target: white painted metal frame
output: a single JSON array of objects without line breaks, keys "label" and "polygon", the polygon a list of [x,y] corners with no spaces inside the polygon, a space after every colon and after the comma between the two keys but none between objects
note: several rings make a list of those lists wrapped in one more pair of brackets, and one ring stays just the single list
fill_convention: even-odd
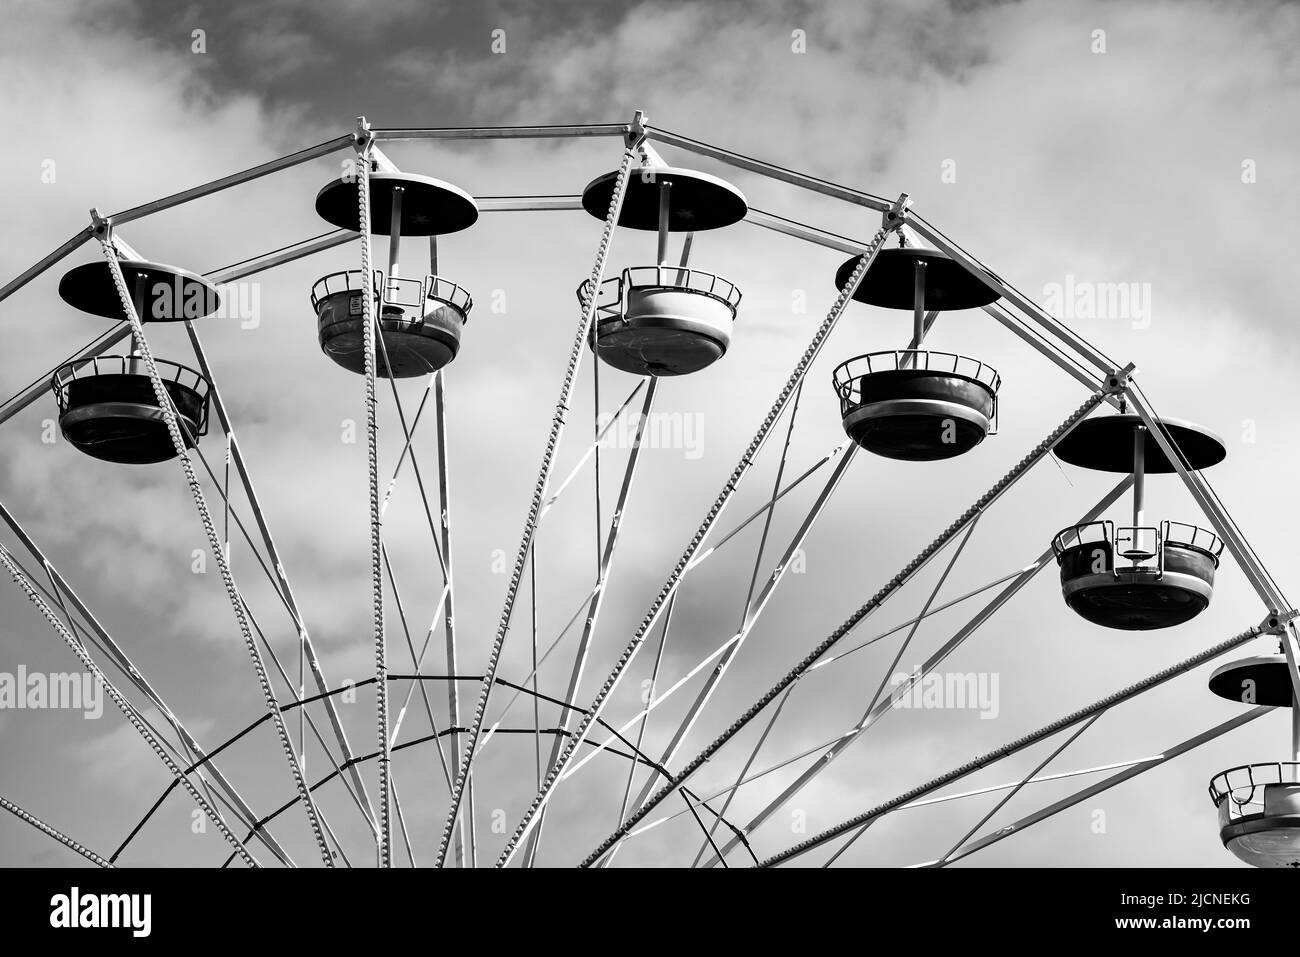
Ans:
[{"label": "white painted metal frame", "polygon": [[[642,123],[640,115],[631,123],[465,128],[372,129],[361,119],[357,131],[184,191],[103,217],[92,211],[92,223],[0,289],[0,300],[9,297],[93,238],[101,237],[120,225],[339,151],[386,141],[644,136],[657,144],[685,150],[746,171],[884,214],[889,228],[904,226],[969,269],[1005,301],[985,307],[989,315],[1088,389],[1101,389],[1103,400],[1114,404],[1120,392],[1134,407],[1260,597],[1273,621],[1290,665],[1293,686],[1300,700],[1300,644],[1293,622],[1295,613],[1224,507],[1199,473],[1188,469],[1166,435],[1154,425],[1155,414],[1134,381],[1131,368],[1122,368],[911,210],[905,196],[897,202],[774,165]],[[338,230],[207,275],[216,283],[229,282],[358,238],[356,233]],[[868,245],[756,209],[747,218],[758,226],[849,254],[861,254]],[[580,209],[577,196],[481,197],[483,211],[543,211]],[[232,455],[292,614],[302,624],[237,444],[232,441]],[[8,420],[42,396],[50,384],[46,374],[0,406],[0,424]],[[129,336],[130,325],[123,321],[74,354],[68,361],[81,362],[97,356]],[[439,379],[439,452],[445,452]],[[350,753],[332,708],[331,721],[346,754]],[[230,427],[218,397],[217,412],[228,435]],[[354,763],[348,765],[355,785],[364,794]],[[190,329],[195,349],[207,371],[198,340]],[[313,661],[313,672],[322,690],[324,679]],[[445,509],[446,474],[439,475]],[[449,549],[449,528],[443,523],[443,542]],[[451,643],[451,609],[447,608],[448,639]],[[710,553],[694,556],[687,569]],[[544,805],[545,785],[537,795]],[[509,861],[509,849],[499,864]]]}]

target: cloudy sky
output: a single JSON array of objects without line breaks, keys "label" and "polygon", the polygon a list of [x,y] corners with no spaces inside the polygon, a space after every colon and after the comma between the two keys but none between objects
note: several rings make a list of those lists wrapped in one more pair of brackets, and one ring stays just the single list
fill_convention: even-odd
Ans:
[{"label": "cloudy sky", "polygon": [[[888,197],[906,190],[925,217],[1035,299],[1105,283],[1132,284],[1142,308],[1101,316],[1064,297],[1053,304],[1072,327],[1121,363],[1131,361],[1161,414],[1199,421],[1223,438],[1230,454],[1208,477],[1285,591],[1300,571],[1292,554],[1297,350],[1286,261],[1296,242],[1299,8],[1281,3],[478,3],[354,2],[230,4],[7,2],[0,42],[0,109],[11,138],[1,157],[0,277],[13,277],[85,225],[88,208],[117,211],[352,131],[361,113],[379,127],[627,122],[638,108],[660,127]],[[129,468],[93,461],[49,434],[57,410],[48,396],[0,428],[0,496],[203,746],[211,750],[262,714],[262,700],[213,562],[194,572],[204,537],[176,463]],[[479,675],[488,654],[577,320],[573,289],[588,274],[601,226],[583,212],[485,213],[473,229],[442,240],[441,271],[476,297],[461,356],[446,374],[460,671]],[[326,674],[335,686],[372,675],[364,439],[349,443],[349,423],[364,422],[363,383],[320,355],[307,294],[316,278],[358,265],[354,244],[255,277],[256,322],[214,319],[198,326]],[[1001,433],[959,460],[918,465],[859,455],[673,766],[680,767],[862,603],[1083,400],[1083,388],[979,312],[941,316],[929,344],[984,359],[1002,372]],[[1152,633],[1106,632],[1072,616],[1048,567],[943,666],[997,680],[996,716],[968,709],[892,712],[750,839],[767,855],[1259,622],[1264,610],[1233,561],[1224,559],[1212,608],[1185,627]],[[730,353],[705,373],[661,383],[657,409],[693,426],[692,441],[644,452],[578,705],[591,701],[833,300],[838,254],[744,223],[696,238],[692,264],[732,279],[745,293]],[[970,858],[985,865],[1229,865],[1204,786],[1222,768],[1286,756],[1287,719],[1274,714]],[[166,769],[111,706],[95,721],[72,711],[0,711],[0,792],[104,855],[113,851],[170,781]],[[311,202],[347,156],[340,153],[123,227],[122,236],[149,258],[208,272],[326,230]],[[1111,488],[1113,478],[1045,460],[982,519],[938,596],[944,601],[1022,568]],[[397,143],[385,149],[402,168],[451,180],[475,195],[572,194],[619,162],[617,140]],[[1067,771],[1148,757],[1239,712],[1205,691],[1205,668],[1108,714],[1046,770]],[[857,721],[899,650],[898,634],[800,681],[752,767],[762,769],[835,738]],[[687,578],[659,673],[663,691],[736,632],[762,528],[757,522]],[[15,393],[106,328],[58,300],[58,276],[99,253],[89,245],[0,305],[3,394]],[[539,530],[537,633],[543,652],[580,606],[596,574],[592,471],[589,463]],[[789,448],[789,479],[843,440],[829,373],[844,357],[907,344],[908,317],[854,304],[809,374]],[[616,827],[628,764],[602,754],[561,786],[548,814],[538,862],[572,864]],[[937,858],[994,806],[998,793],[893,814],[839,860],[842,864],[912,864]],[[414,475],[403,468],[386,518],[386,540],[415,646],[422,642],[442,585]],[[536,790],[532,733],[494,735],[475,764],[481,863],[493,858]],[[875,214],[664,148],[665,158],[729,177],[758,208],[862,240],[880,225]],[[393,769],[416,862],[432,861],[448,800],[437,750],[426,742],[398,753]],[[219,864],[230,850],[212,827],[195,834],[190,803],[175,792],[120,858],[123,864]],[[78,663],[14,587],[0,589],[0,671],[64,672]],[[290,800],[294,789],[273,732],[265,724],[221,755],[220,766],[259,815]],[[234,543],[233,570],[271,645],[296,681],[296,635],[246,543]],[[617,864],[690,864],[703,839],[678,798],[650,816],[679,816],[625,845]],[[853,646],[917,615],[944,568],[937,561],[845,641]],[[316,794],[353,864],[370,864],[365,823],[337,779]],[[61,865],[77,859],[13,818],[0,823],[0,863]],[[568,475],[592,437],[592,363],[585,356],[555,474]],[[718,524],[729,530],[770,494],[786,420]],[[733,783],[765,726],[766,714],[709,763],[693,786],[703,796]],[[776,510],[761,574],[769,572],[822,485],[824,469]],[[921,662],[978,608],[978,598],[928,619],[901,656],[901,671]],[[523,588],[499,674],[520,683],[531,670],[531,595]],[[1205,523],[1175,477],[1148,483],[1149,518]],[[707,668],[651,715],[645,748],[659,755]],[[812,759],[743,787],[727,815],[745,822]],[[989,822],[994,829],[1096,778],[1032,785]],[[637,658],[606,712],[616,726],[634,718],[654,646]],[[1058,739],[969,778],[956,791],[1014,781],[1046,758]],[[373,700],[367,687],[340,708],[355,749],[374,750]],[[289,812],[270,827],[298,864],[318,861],[304,816]],[[562,696],[576,646],[572,630],[540,670],[543,694]],[[532,731],[532,702],[497,689],[488,722]],[[652,236],[619,232],[611,267],[652,263]],[[386,389],[380,473],[391,476],[402,440]],[[394,674],[413,669],[390,588],[389,659]],[[431,415],[413,443],[427,489],[438,471]],[[158,355],[193,362],[183,330],[149,328]],[[610,448],[601,456],[605,520],[628,453]],[[602,368],[600,409],[616,409],[637,381]],[[430,733],[419,694],[402,724],[399,743]],[[438,682],[428,692],[439,727],[445,727],[446,691]],[[329,758],[311,742],[307,777],[326,774]],[[440,629],[424,670],[446,673]],[[219,472],[224,448],[215,430],[202,447]],[[425,384],[399,386],[409,417]]]}]

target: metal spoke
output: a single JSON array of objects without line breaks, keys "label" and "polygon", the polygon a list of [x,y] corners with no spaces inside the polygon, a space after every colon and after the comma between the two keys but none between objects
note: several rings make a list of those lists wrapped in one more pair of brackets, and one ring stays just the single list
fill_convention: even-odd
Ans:
[{"label": "metal spoke", "polygon": [[911,790],[764,860],[762,866],[770,866],[796,857],[875,818],[909,804],[926,795],[1022,750],[1038,741],[1085,721],[1095,714],[1139,695],[1264,634],[1264,629],[1258,624],[1208,649],[1110,695],[1093,704],[1074,712],[993,751],[976,758]]}]

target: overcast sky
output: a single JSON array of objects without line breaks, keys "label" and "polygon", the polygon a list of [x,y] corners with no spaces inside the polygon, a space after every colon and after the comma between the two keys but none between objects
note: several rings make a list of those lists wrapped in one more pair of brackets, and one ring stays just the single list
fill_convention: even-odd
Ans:
[{"label": "overcast sky", "polygon": [[[654,125],[886,197],[908,191],[918,211],[1023,291],[1056,307],[1067,324],[1138,375],[1161,414],[1198,421],[1225,439],[1229,458],[1207,475],[1283,589],[1294,588],[1297,345],[1288,262],[1297,240],[1300,7],[1278,3],[456,3],[315,3],[8,2],[0,44],[0,108],[10,140],[1,155],[0,275],[6,282],[85,225],[90,206],[109,214],[352,131],[361,113],[379,127],[626,122],[640,108]],[[0,496],[205,748],[213,748],[262,714],[261,696],[214,565],[192,572],[204,536],[176,462],[134,468],[97,462],[48,437],[57,410],[48,396],[0,428]],[[460,357],[446,372],[460,671],[480,675],[495,629],[578,316],[573,290],[589,272],[601,225],[583,212],[484,213],[475,228],[441,241],[440,270],[476,298]],[[256,324],[218,318],[198,325],[325,672],[334,685],[372,675],[364,437],[348,443],[348,422],[364,423],[363,382],[321,356],[307,294],[317,278],[358,264],[354,244],[255,277]],[[942,315],[929,344],[985,359],[1003,374],[1000,434],[953,462],[910,464],[859,455],[673,766],[678,769],[871,595],[1084,399],[1084,388],[979,312]],[[1259,622],[1265,609],[1226,556],[1211,609],[1182,628],[1145,633],[1106,632],[1072,615],[1050,566],[943,665],[998,681],[997,716],[954,710],[892,713],[751,838],[767,855]],[[840,254],[743,223],[696,237],[691,263],[735,281],[744,294],[731,351],[707,372],[661,383],[657,408],[696,429],[689,444],[647,450],[636,478],[589,666],[575,704],[586,707],[654,598],[833,300]],[[1205,786],[1223,768],[1287,755],[1287,718],[1275,714],[970,858],[1002,865],[1230,865]],[[97,721],[69,711],[0,711],[0,792],[101,853],[111,853],[167,785],[167,771],[111,705]],[[205,272],[325,231],[312,200],[347,156],[340,153],[123,227],[122,236],[147,257]],[[982,519],[940,593],[942,602],[1025,566],[1111,487],[1115,478],[1045,460]],[[618,140],[399,143],[385,149],[402,168],[454,182],[475,195],[572,194],[619,162]],[[1046,770],[1067,771],[1147,757],[1240,712],[1206,691],[1204,668],[1105,716]],[[752,767],[759,770],[834,738],[857,721],[899,649],[898,635],[801,680]],[[689,577],[678,602],[658,688],[670,687],[736,631],[761,529],[757,522]],[[58,276],[100,254],[89,245],[3,303],[2,393],[16,393],[106,328],[58,300]],[[851,305],[806,380],[785,476],[799,475],[843,439],[829,373],[845,357],[907,344],[910,318]],[[580,605],[596,574],[590,463],[539,531],[538,636],[543,651]],[[540,862],[573,864],[616,826],[628,765],[605,754],[563,784],[547,818]],[[988,795],[893,814],[852,847],[840,864],[911,864],[939,857],[998,800]],[[414,475],[404,468],[385,519],[387,543],[417,649],[442,587]],[[481,862],[492,859],[535,791],[532,733],[492,737],[475,767]],[[728,177],[758,208],[863,240],[879,227],[878,215],[666,148],[666,159]],[[427,742],[398,753],[393,770],[417,863],[432,860],[448,800],[437,752]],[[193,834],[189,799],[175,792],[130,846],[122,864],[219,864],[230,850],[213,828]],[[77,661],[8,583],[0,591],[0,671],[71,672]],[[266,724],[222,754],[221,767],[262,815],[292,798],[292,781]],[[234,543],[233,570],[272,645],[296,681],[296,635],[246,544]],[[687,813],[627,844],[618,864],[690,864],[703,838]],[[939,560],[845,641],[852,646],[916,615],[944,569]],[[568,475],[592,437],[592,362],[585,355],[555,476]],[[12,818],[0,823],[0,863],[64,864],[76,858]],[[364,823],[337,779],[317,795],[354,864],[371,863]],[[785,421],[718,524],[723,533],[766,500],[785,433]],[[824,482],[824,469],[777,509],[760,575],[768,574]],[[920,663],[979,607],[979,597],[929,619],[902,654],[900,671]],[[693,787],[702,796],[734,782],[768,715],[712,760]],[[530,670],[530,593],[523,588],[499,673],[519,683]],[[1175,477],[1148,482],[1148,518],[1205,523]],[[635,716],[656,646],[637,658],[606,713],[617,727]],[[645,746],[658,757],[708,668],[652,715]],[[807,764],[800,761],[741,790],[728,816],[743,823]],[[966,780],[960,791],[1017,780],[1049,755],[1055,739]],[[1127,315],[1103,315],[1063,293],[1120,282],[1138,296]],[[985,827],[997,828],[1095,778],[1026,788]],[[286,813],[271,828],[300,864],[318,861],[303,815]],[[374,750],[373,697],[340,706],[355,749]],[[561,697],[575,650],[575,629],[541,669],[542,693]],[[610,270],[654,261],[652,236],[617,233]],[[401,431],[385,388],[380,471],[386,482],[401,450]],[[425,487],[435,495],[437,464],[431,415],[414,439]],[[149,327],[158,356],[193,363],[182,329]],[[389,660],[394,673],[412,670],[397,608],[389,601]],[[616,409],[637,380],[602,367],[601,409]],[[616,448],[601,457],[606,522],[627,452]],[[430,732],[419,694],[413,697],[399,742]],[[532,703],[519,697],[500,727],[532,729]],[[425,386],[414,379],[399,386],[408,419]],[[423,272],[423,244],[407,241],[405,274]],[[219,472],[224,445],[214,429],[201,447]],[[439,630],[424,670],[446,673]],[[445,727],[445,689],[430,688],[435,718]],[[494,723],[512,698],[498,688],[488,709]],[[330,770],[313,742],[307,777]],[[684,809],[666,801],[650,820]]]}]

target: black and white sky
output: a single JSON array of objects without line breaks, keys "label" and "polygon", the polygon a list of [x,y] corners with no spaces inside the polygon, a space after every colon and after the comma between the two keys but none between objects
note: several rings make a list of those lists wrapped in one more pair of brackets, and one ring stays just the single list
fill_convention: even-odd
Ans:
[{"label": "black and white sky", "polygon": [[[1297,344],[1292,283],[1300,194],[1300,5],[1276,2],[641,2],[264,2],[259,4],[2,0],[0,39],[0,279],[12,278],[85,225],[88,209],[121,210],[354,130],[358,114],[383,127],[627,122],[639,108],[659,127],[887,197],[906,191],[925,217],[1116,360],[1132,363],[1161,414],[1198,421],[1224,438],[1229,457],[1208,476],[1283,589],[1296,588]],[[0,428],[0,495],[202,744],[212,749],[260,715],[261,698],[216,570],[193,572],[204,538],[176,462],[132,469],[90,460],[50,433],[55,403],[48,396]],[[582,212],[490,213],[440,246],[442,272],[476,297],[462,353],[447,373],[460,670],[482,673],[578,316],[573,290],[589,272],[601,225]],[[358,266],[354,244],[264,273],[246,284],[258,321],[214,320],[199,327],[325,672],[334,685],[372,675],[364,439],[347,440],[364,415],[362,383],[320,355],[307,293],[321,275]],[[979,312],[942,316],[930,344],[985,359],[1003,374],[1000,433],[962,459],[917,465],[859,455],[675,763],[698,752],[1083,400],[1083,388]],[[1213,606],[1189,625],[1158,633],[1107,632],[1072,616],[1050,566],[944,663],[947,670],[997,677],[997,712],[942,710],[892,713],[752,836],[761,853],[777,850],[1260,621],[1264,609],[1231,559],[1224,561]],[[732,351],[709,371],[661,385],[659,411],[693,428],[691,442],[645,452],[578,705],[590,702],[832,302],[841,255],[744,223],[696,238],[692,263],[733,280],[745,293]],[[1276,714],[1092,799],[971,859],[995,865],[1229,865],[1204,786],[1222,768],[1286,756],[1287,719]],[[116,711],[91,721],[76,712],[0,710],[0,792],[101,852],[112,852],[169,782],[167,771]],[[340,153],[122,227],[123,237],[149,258],[207,272],[324,231],[312,198],[340,170]],[[572,194],[619,162],[617,140],[395,143],[385,149],[402,168],[452,181],[475,195]],[[940,594],[949,599],[1027,565],[1113,485],[1113,478],[1045,461],[983,518]],[[1048,770],[1067,771],[1146,758],[1238,712],[1207,692],[1200,670],[1105,716]],[[801,680],[753,767],[760,770],[836,737],[857,721],[899,648],[899,634]],[[12,395],[105,329],[58,300],[58,275],[99,254],[89,245],[0,305],[0,393]],[[736,632],[762,523],[756,523],[687,579],[657,685],[667,689]],[[539,531],[538,629],[543,650],[583,601],[596,572],[590,465]],[[843,439],[829,372],[852,354],[906,345],[910,317],[853,305],[807,378],[786,474],[799,474]],[[564,783],[548,814],[539,863],[572,864],[616,826],[627,764],[601,755]],[[935,858],[992,806],[1001,792],[895,813],[858,842],[840,863],[913,864]],[[395,574],[417,649],[442,589],[414,476],[404,471],[384,521]],[[481,862],[492,857],[536,790],[532,735],[492,736],[475,767]],[[666,159],[730,178],[756,207],[862,240],[879,228],[879,215],[665,148]],[[177,791],[131,844],[122,863],[212,865],[229,849]],[[427,743],[399,752],[394,771],[417,862],[432,859],[447,802],[438,752]],[[76,661],[13,587],[0,587],[0,673],[76,671]],[[261,814],[294,795],[274,734],[266,724],[224,754],[222,768]],[[296,683],[297,636],[246,545],[236,541],[231,563],[249,602]],[[679,802],[660,809],[677,817],[627,843],[618,864],[689,864],[703,839]],[[847,640],[854,645],[916,615],[943,569],[936,563]],[[585,357],[556,476],[568,475],[590,440],[593,413],[590,356]],[[0,820],[0,864],[55,864],[69,859],[32,828]],[[336,779],[319,798],[358,863],[368,864],[365,825]],[[759,736],[761,721],[736,738],[695,782],[701,796],[730,785]],[[967,601],[926,621],[897,666],[909,671],[978,607]],[[1149,481],[1149,517],[1207,524],[1175,477]],[[525,586],[500,671],[514,682],[530,673],[530,598]],[[726,529],[765,501],[781,442],[773,442],[727,512]],[[816,479],[783,501],[769,535],[767,572],[815,496]],[[635,717],[654,649],[639,656],[608,709],[616,727]],[[646,749],[661,751],[707,668],[653,713]],[[800,761],[741,790],[729,813],[744,821],[803,768]],[[1094,778],[1034,784],[989,824],[996,827]],[[1049,754],[1050,742],[967,780],[964,790],[1014,781]],[[364,688],[342,712],[357,749],[374,748],[373,700]],[[532,703],[497,689],[487,723],[532,729]],[[314,860],[303,816],[287,814],[272,829],[300,863]],[[650,234],[618,233],[611,268],[653,262]],[[1080,293],[1122,282],[1137,295],[1123,316],[1090,307]],[[542,692],[560,697],[575,647],[573,631],[541,671]],[[181,329],[149,327],[155,353],[183,362],[192,357]],[[381,472],[390,476],[402,443],[397,417],[384,406]],[[614,409],[636,380],[602,368],[602,409]],[[414,442],[426,485],[436,473],[433,429],[423,422]],[[606,502],[616,491],[626,449],[602,454]],[[419,695],[405,713],[401,741],[429,733]],[[390,660],[410,671],[406,639],[390,607]],[[308,777],[330,770],[323,752],[310,745]],[[409,415],[424,383],[400,386]],[[427,670],[445,671],[440,631]],[[204,451],[219,466],[225,449],[214,433]],[[441,722],[446,691],[430,692]]]}]

